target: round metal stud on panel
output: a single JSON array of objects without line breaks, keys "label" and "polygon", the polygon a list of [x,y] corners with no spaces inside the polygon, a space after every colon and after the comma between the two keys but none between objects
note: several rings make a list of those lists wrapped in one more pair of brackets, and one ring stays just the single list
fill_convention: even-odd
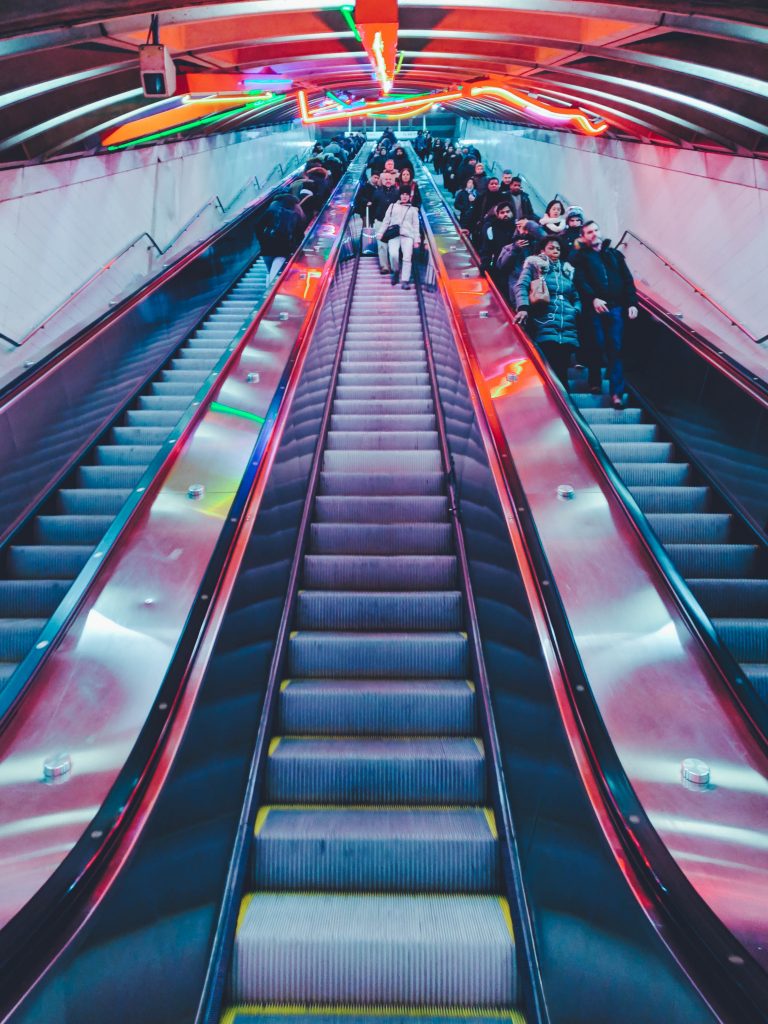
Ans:
[{"label": "round metal stud on panel", "polygon": [[698,758],[693,757],[684,759],[681,764],[681,770],[682,778],[687,782],[703,786],[709,783],[711,774],[710,769],[706,762]]},{"label": "round metal stud on panel", "polygon": [[246,382],[251,384],[260,382],[260,374],[256,372],[249,372],[246,377]]},{"label": "round metal stud on panel", "polygon": [[68,774],[71,771],[72,765],[71,757],[66,753],[58,753],[47,758],[43,764],[43,774],[45,779],[56,779]]},{"label": "round metal stud on panel", "polygon": [[519,375],[515,373],[508,373],[506,376],[506,380],[510,383],[514,383],[519,379]]},{"label": "round metal stud on panel", "polygon": [[289,318],[289,314],[286,312],[280,312],[279,315],[278,319],[281,321],[285,321]]},{"label": "round metal stud on panel", "polygon": [[190,500],[199,500],[205,495],[205,487],[201,484],[192,484],[188,489],[187,495]]},{"label": "round metal stud on panel", "polygon": [[575,490],[573,486],[569,484],[560,484],[557,489],[557,495],[560,500],[572,500],[575,496]]}]

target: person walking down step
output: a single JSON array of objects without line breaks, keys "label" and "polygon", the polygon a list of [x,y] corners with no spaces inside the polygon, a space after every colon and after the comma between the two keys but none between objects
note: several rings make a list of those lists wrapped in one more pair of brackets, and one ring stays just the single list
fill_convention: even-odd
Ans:
[{"label": "person walking down step", "polygon": [[260,245],[260,253],[267,267],[267,286],[271,285],[288,259],[293,253],[303,237],[307,222],[300,201],[287,189],[277,195],[270,204],[263,219],[257,224],[256,232]]},{"label": "person walking down step", "polygon": [[631,321],[638,317],[638,300],[633,278],[622,253],[610,246],[610,240],[603,240],[597,222],[590,220],[583,224],[578,252],[574,254],[576,269],[575,283],[585,309],[590,311],[594,340],[605,359],[608,370],[611,401],[615,409],[623,409],[625,385],[622,353],[625,312]]},{"label": "person walking down step", "polygon": [[568,389],[568,370],[572,356],[579,346],[577,323],[581,308],[580,298],[574,283],[574,267],[561,261],[561,246],[559,240],[550,239],[545,242],[542,253],[526,257],[515,287],[516,309],[515,323],[526,325],[532,337],[545,356],[564,386]]},{"label": "person walking down step", "polygon": [[389,206],[383,221],[379,238],[388,245],[389,264],[392,270],[392,284],[396,284],[399,276],[403,289],[407,290],[411,287],[410,283],[413,249],[420,245],[420,230],[418,212],[411,204],[411,192],[407,187],[400,190],[399,202]]},{"label": "person walking down step", "polygon": [[380,239],[382,232],[382,226],[385,216],[390,205],[397,202],[399,197],[399,189],[394,183],[392,175],[386,171],[382,171],[379,187],[375,189],[372,210],[374,232],[378,240],[378,255],[380,270],[382,275],[390,273],[387,244]]}]

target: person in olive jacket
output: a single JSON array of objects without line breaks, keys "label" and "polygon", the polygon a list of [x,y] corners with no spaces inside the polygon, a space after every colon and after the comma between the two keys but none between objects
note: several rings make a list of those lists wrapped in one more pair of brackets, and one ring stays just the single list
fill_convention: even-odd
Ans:
[{"label": "person in olive jacket", "polygon": [[638,317],[638,300],[633,278],[623,254],[617,249],[610,246],[610,240],[602,240],[598,223],[588,220],[582,227],[581,236],[572,255],[576,267],[575,284],[579,291],[586,314],[590,317],[594,339],[607,364],[609,377],[611,401],[615,409],[623,409],[625,384],[623,369],[622,351],[625,313],[631,321]]},{"label": "person in olive jacket", "polygon": [[[515,323],[526,324],[533,338],[564,385],[568,390],[568,370],[572,356],[579,346],[577,323],[581,308],[579,294],[574,283],[574,267],[561,261],[561,245],[558,239],[550,239],[545,242],[542,253],[527,257],[515,287],[516,309]],[[549,301],[532,305],[530,299],[530,286],[537,277],[543,277],[549,293]]]}]

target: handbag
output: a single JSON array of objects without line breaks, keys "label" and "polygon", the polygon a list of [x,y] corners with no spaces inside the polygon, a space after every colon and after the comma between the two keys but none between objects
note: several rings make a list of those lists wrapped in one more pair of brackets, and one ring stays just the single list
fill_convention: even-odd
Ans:
[{"label": "handbag", "polygon": [[550,293],[545,278],[540,270],[538,276],[531,281],[529,292],[529,300],[531,305],[538,303],[550,303]]},{"label": "handbag", "polygon": [[395,238],[399,237],[400,233],[400,229],[399,225],[392,225],[386,229],[382,235],[382,241],[386,243]]}]

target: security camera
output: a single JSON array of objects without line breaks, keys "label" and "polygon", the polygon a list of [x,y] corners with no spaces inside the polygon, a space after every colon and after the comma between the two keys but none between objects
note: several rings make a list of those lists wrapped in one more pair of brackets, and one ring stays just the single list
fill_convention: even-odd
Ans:
[{"label": "security camera", "polygon": [[144,95],[148,97],[161,98],[173,96],[176,89],[176,69],[167,47],[160,44],[147,44],[139,47],[139,62],[142,86]]}]

